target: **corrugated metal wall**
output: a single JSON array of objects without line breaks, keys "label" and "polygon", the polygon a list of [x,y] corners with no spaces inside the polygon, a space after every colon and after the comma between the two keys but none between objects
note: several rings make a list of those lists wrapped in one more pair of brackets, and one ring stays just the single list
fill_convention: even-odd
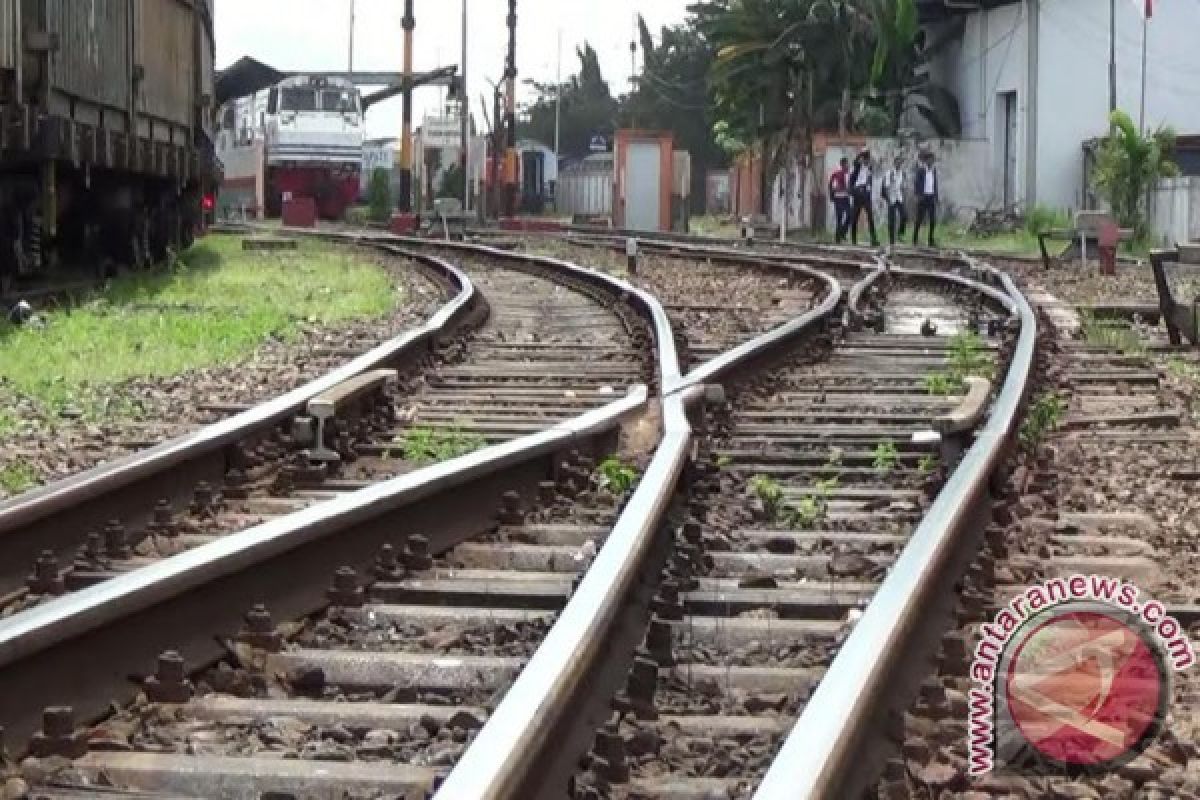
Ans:
[{"label": "corrugated metal wall", "polygon": [[565,169],[560,172],[556,190],[556,204],[558,213],[564,214],[595,215],[612,215],[612,205],[613,172],[610,166],[605,168]]},{"label": "corrugated metal wall", "polygon": [[194,24],[192,3],[184,0],[137,0],[135,62],[143,67],[145,77],[140,87],[138,110],[150,116],[185,126],[192,123],[192,101],[194,82]]},{"label": "corrugated metal wall", "polygon": [[16,23],[17,0],[0,0],[0,69],[13,69],[15,65],[15,58],[18,47],[17,38],[18,29]]},{"label": "corrugated metal wall", "polygon": [[[46,0],[48,30],[59,35],[59,48],[51,57],[52,86],[65,93],[116,109],[127,110],[130,87],[129,0]],[[36,4],[26,0],[24,10],[28,19],[35,19]],[[138,6],[149,5],[145,0],[138,0]]]}]

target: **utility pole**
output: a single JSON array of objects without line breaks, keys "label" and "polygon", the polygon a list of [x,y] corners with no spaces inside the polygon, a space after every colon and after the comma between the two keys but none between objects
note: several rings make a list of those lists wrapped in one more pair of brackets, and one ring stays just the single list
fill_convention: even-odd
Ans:
[{"label": "utility pole", "polygon": [[1139,124],[1140,133],[1145,134],[1145,114],[1147,79],[1148,35],[1148,28],[1151,11],[1151,0],[1147,0],[1143,16],[1142,55],[1141,64],[1141,90]]},{"label": "utility pole", "polygon": [[412,140],[412,93],[413,31],[415,26],[414,9],[414,0],[405,0],[405,10],[403,20],[404,37],[403,78],[405,88],[403,94],[403,121],[402,132],[399,210],[405,213],[412,212],[412,171],[413,163]]},{"label": "utility pole", "polygon": [[463,193],[462,200],[464,212],[469,211],[471,203],[470,158],[470,126],[469,99],[467,77],[468,51],[468,0],[462,0],[462,37],[459,96],[461,100],[461,145],[463,184]]},{"label": "utility pole", "polygon": [[1109,73],[1109,108],[1110,114],[1117,109],[1117,92],[1116,51],[1116,0],[1110,0],[1110,50]]},{"label": "utility pole", "polygon": [[515,216],[516,210],[517,181],[516,124],[516,80],[517,76],[516,55],[517,0],[509,0],[509,12],[507,19],[509,34],[508,58],[505,73],[506,83],[506,102],[505,125],[507,129],[507,143],[505,181],[505,211],[509,217]]},{"label": "utility pole", "polygon": [[555,118],[554,149],[556,164],[560,154],[561,99],[562,89],[561,75],[562,39],[561,26],[558,32],[557,49],[556,83],[555,100]]},{"label": "utility pole", "polygon": [[354,46],[355,24],[355,0],[350,0],[349,42],[348,63],[348,76],[352,81],[354,68]]}]

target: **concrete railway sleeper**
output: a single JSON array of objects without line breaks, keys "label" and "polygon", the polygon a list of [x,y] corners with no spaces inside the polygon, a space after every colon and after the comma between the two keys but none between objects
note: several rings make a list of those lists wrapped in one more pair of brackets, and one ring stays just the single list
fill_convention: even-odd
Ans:
[{"label": "concrete railway sleeper", "polygon": [[478,312],[428,356],[405,359],[402,378],[374,381],[349,391],[369,373],[359,373],[326,390],[323,395],[345,394],[332,417],[317,394],[295,416],[283,420],[266,435],[252,434],[230,448],[223,474],[197,484],[189,501],[174,508],[169,497],[160,499],[146,525],[131,524],[126,509],[111,511],[111,521],[63,545],[78,551],[65,557],[45,543],[30,568],[9,577],[7,596],[0,598],[0,617],[16,613],[65,592],[83,588],[284,514],[469,451],[541,431],[620,397],[644,380],[653,380],[642,322],[612,294],[547,269],[522,272],[477,260],[466,268],[472,287],[482,293]]},{"label": "concrete railway sleeper", "polygon": [[[803,313],[682,375],[667,312],[646,291],[566,262],[483,247],[370,236],[377,245],[444,248],[457,261],[567,274],[581,286],[622,297],[652,329],[659,357],[654,383],[662,399],[648,417],[645,390],[600,392],[611,402],[543,430],[331,498],[0,622],[0,677],[21,701],[9,738],[34,756],[13,771],[47,797],[112,796],[290,796],[513,797],[768,796],[780,779],[806,797],[832,797],[873,780],[872,757],[853,775],[857,755],[881,749],[876,715],[914,695],[935,620],[972,546],[972,512],[1004,457],[1032,364],[1033,319],[1010,281],[973,262],[953,271],[891,270],[881,262],[832,267]],[[147,673],[140,697],[86,730],[75,727],[129,693],[127,675]],[[453,392],[496,379],[459,369]],[[635,383],[644,364],[599,371]],[[979,387],[986,371],[997,389],[987,415]],[[87,652],[93,669],[82,682],[73,655]],[[541,320],[545,308],[518,309],[512,318]],[[837,278],[849,273],[857,284],[846,296]],[[791,776],[798,748],[808,769]],[[743,266],[762,269],[758,254]]]}]

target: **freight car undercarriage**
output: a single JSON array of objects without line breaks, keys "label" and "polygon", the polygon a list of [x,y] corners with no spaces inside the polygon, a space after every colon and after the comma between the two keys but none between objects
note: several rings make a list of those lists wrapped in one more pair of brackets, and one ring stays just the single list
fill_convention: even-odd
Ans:
[{"label": "freight car undercarriage", "polygon": [[40,277],[63,261],[81,265],[101,276],[112,274],[119,264],[137,268],[165,258],[169,249],[187,248],[202,217],[203,188],[199,176],[213,173],[213,156],[198,156],[198,148],[181,143],[159,142],[66,119],[39,115],[32,107],[7,107],[0,111],[0,249],[0,295],[6,294],[17,279]]}]

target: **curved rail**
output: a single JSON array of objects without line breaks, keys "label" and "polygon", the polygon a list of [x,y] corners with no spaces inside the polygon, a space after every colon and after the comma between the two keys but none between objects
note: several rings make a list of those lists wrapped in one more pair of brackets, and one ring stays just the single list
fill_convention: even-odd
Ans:
[{"label": "curved rail", "polygon": [[[565,454],[609,436],[630,415],[645,410],[650,390],[639,384],[623,398],[539,432],[413,472],[232,535],[100,585],[55,600],[0,623],[0,683],[21,699],[4,721],[17,736],[34,731],[42,707],[69,703],[84,716],[99,712],[105,688],[119,696],[128,674],[142,670],[164,649],[181,649],[193,664],[215,657],[211,631],[235,629],[241,614],[254,603],[268,601],[275,612],[294,617],[309,613],[322,604],[324,577],[303,579],[326,571],[334,552],[347,563],[370,561],[374,549],[394,535],[397,519],[416,519],[416,526],[429,526],[431,519],[443,520],[431,532],[431,549],[438,550],[487,525],[502,490],[538,483]],[[664,380],[676,380],[679,371],[669,326],[663,313],[655,330],[664,360],[660,371]],[[70,678],[71,667],[89,658],[98,664],[86,686]],[[623,285],[606,285],[611,294],[637,294],[652,312],[653,298]],[[476,496],[480,502],[463,503],[464,491]],[[271,561],[272,570],[255,570],[255,566]],[[421,260],[444,261],[421,254]]]},{"label": "curved rail", "polygon": [[983,529],[978,520],[991,509],[987,501],[991,477],[1001,465],[1016,432],[1034,360],[1037,323],[1031,307],[1009,277],[966,257],[967,263],[999,280],[1021,325],[1007,377],[993,406],[989,421],[948,480],[812,696],[755,795],[760,800],[856,796],[876,775],[864,766],[863,755],[873,736],[886,729],[884,713],[894,707],[897,680],[910,685],[917,676],[904,674],[913,667],[914,640],[928,622],[928,616],[960,568],[964,556]]},{"label": "curved rail", "polygon": [[[689,375],[679,378],[678,362],[670,370],[664,358],[663,440],[633,497],[581,583],[548,635],[435,797],[441,800],[476,798],[530,798],[563,784],[581,750],[563,743],[581,735],[590,740],[591,733],[607,712],[607,693],[597,691],[597,685],[612,685],[623,676],[625,659],[613,656],[636,645],[640,637],[634,594],[647,578],[652,551],[661,544],[660,523],[679,484],[693,444],[693,428],[686,415],[706,394],[704,381],[723,377],[731,370],[800,336],[831,316],[842,299],[839,281],[812,270],[803,270],[824,278],[830,294],[817,308],[729,352]],[[660,341],[673,341],[666,312],[653,297],[610,276],[587,269],[589,274],[641,297],[650,305]],[[604,698],[603,705],[588,704],[588,695]]]},{"label": "curved rail", "polygon": [[[227,419],[0,503],[0,543],[14,563],[28,564],[43,550],[50,549],[60,556],[78,546],[81,529],[114,515],[114,510],[135,499],[147,519],[157,498],[177,495],[191,486],[173,472],[186,467],[206,479],[223,469],[222,449],[289,418],[303,409],[308,400],[360,374],[427,353],[437,339],[451,331],[478,300],[478,292],[466,274],[442,259],[396,249],[394,253],[426,264],[458,290],[456,295],[419,327],[407,331],[312,382]],[[222,460],[216,466],[207,459]]]}]

